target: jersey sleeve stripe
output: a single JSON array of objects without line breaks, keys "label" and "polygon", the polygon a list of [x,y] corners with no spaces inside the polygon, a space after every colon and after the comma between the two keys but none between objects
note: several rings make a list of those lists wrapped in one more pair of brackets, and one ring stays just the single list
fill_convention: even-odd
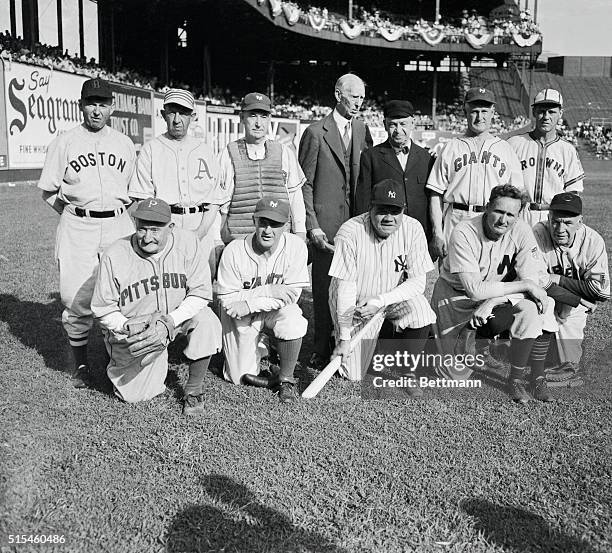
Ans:
[{"label": "jersey sleeve stripe", "polygon": [[584,176],[584,173],[577,177],[568,181],[564,183],[564,188],[566,188],[571,185],[575,183],[580,180],[583,180],[585,175]]}]

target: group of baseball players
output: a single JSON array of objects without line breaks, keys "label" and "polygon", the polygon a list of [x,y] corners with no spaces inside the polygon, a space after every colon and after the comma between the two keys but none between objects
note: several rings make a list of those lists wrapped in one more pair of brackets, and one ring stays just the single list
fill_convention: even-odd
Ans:
[{"label": "group of baseball players", "polygon": [[[196,115],[194,98],[188,90],[172,89],[165,94],[162,113],[168,131],[143,145],[138,155],[130,139],[107,125],[113,110],[113,92],[106,81],[92,78],[83,84],[80,102],[83,124],[59,136],[50,144],[39,184],[45,201],[61,214],[55,247],[65,328],[74,358],[73,385],[85,388],[89,370],[87,344],[94,317],[102,327],[108,360],[107,373],[117,396],[127,402],[146,401],[164,392],[168,366],[167,345],[182,334],[190,371],[184,388],[183,413],[190,416],[204,410],[204,380],[212,355],[224,351],[223,377],[229,382],[269,388],[286,404],[296,399],[295,369],[308,325],[298,303],[302,290],[312,284],[315,344],[307,366],[317,372],[340,355],[342,377],[361,381],[384,338],[415,354],[422,351],[432,336],[439,351],[465,352],[474,348],[484,355],[491,372],[507,370],[491,353],[490,342],[501,335],[509,339],[509,374],[502,375],[515,402],[551,401],[550,383],[578,383],[582,339],[588,313],[611,294],[604,240],[582,221],[583,172],[575,148],[559,137],[556,128],[564,106],[560,92],[549,88],[538,93],[533,103],[534,130],[504,140],[489,133],[496,103],[491,90],[472,87],[465,95],[466,134],[450,140],[435,160],[411,139],[416,114],[410,101],[390,100],[383,111],[388,140],[374,147],[369,129],[357,116],[365,97],[365,83],[353,73],[340,76],[334,87],[336,104],[331,114],[305,129],[298,150],[267,138],[272,110],[269,97],[256,92],[245,95],[240,110],[245,136],[228,144],[217,159],[208,145],[187,132]],[[468,379],[473,371],[449,365],[435,368],[439,378]],[[425,296],[426,277],[438,260],[440,274],[429,302]],[[408,386],[411,397],[423,394],[418,386]],[[550,343],[555,343],[556,357],[550,366]]]}]

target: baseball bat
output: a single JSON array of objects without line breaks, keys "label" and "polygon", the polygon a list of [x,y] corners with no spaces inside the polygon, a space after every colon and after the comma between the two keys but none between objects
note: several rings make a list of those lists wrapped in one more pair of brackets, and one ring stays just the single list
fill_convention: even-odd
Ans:
[{"label": "baseball bat", "polygon": [[[337,371],[341,367],[342,357],[338,355],[328,363],[328,364],[314,380],[309,385],[302,394],[302,398],[309,399],[314,398]],[[349,348],[349,353],[353,350],[358,341],[362,339],[366,332],[372,328],[384,315],[384,310],[380,310],[375,314],[372,317],[364,326],[350,341]]]}]

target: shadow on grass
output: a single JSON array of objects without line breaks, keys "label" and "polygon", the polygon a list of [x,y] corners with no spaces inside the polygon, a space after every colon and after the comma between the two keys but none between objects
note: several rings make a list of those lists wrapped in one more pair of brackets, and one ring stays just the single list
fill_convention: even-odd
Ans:
[{"label": "shadow on grass", "polygon": [[474,498],[463,502],[461,506],[464,511],[475,519],[475,529],[481,532],[488,541],[501,547],[508,551],[518,552],[541,551],[551,551],[567,553],[592,553],[596,552],[587,542],[554,529],[539,515],[517,507],[498,505],[486,500]]},{"label": "shadow on grass", "polygon": [[202,479],[203,490],[209,497],[207,504],[190,506],[176,514],[166,533],[166,546],[168,553],[220,551],[238,553],[289,552],[298,552],[345,553],[345,549],[334,544],[327,538],[318,533],[300,528],[285,515],[276,510],[257,502],[256,496],[244,485],[226,476],[213,474]]}]

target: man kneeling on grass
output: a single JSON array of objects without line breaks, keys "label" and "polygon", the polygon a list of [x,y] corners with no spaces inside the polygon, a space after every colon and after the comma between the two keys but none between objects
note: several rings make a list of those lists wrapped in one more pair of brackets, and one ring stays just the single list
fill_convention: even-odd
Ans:
[{"label": "man kneeling on grass", "polygon": [[556,297],[555,314],[559,327],[556,344],[560,365],[547,371],[547,379],[552,386],[574,386],[582,383],[578,373],[587,315],[595,309],[596,302],[602,302],[610,299],[610,282],[608,268],[608,259],[604,240],[597,232],[583,223],[582,216],[582,199],[574,193],[564,192],[553,197],[550,206],[548,221],[538,223],[533,230],[553,282],[561,287],[565,292],[564,297]]},{"label": "man kneeling on grass", "polygon": [[187,416],[204,409],[202,393],[203,380],[211,355],[219,351],[221,344],[221,324],[208,305],[212,298],[211,268],[209,264],[214,256],[214,243],[208,237],[200,242],[194,232],[173,228],[170,206],[162,200],[150,198],[141,202],[133,214],[136,225],[136,233],[112,244],[102,257],[92,300],[92,311],[102,326],[107,350],[110,356],[107,372],[118,397],[127,402],[148,400],[164,392],[168,365],[167,345],[180,334],[187,335],[188,345],[183,352],[190,361],[189,378],[184,390],[183,413]]},{"label": "man kneeling on grass", "polygon": [[[513,400],[525,404],[530,398],[524,381],[531,366],[531,392],[534,398],[547,402],[552,400],[544,374],[544,363],[551,335],[557,328],[553,312],[554,302],[540,282],[546,287],[550,287],[550,280],[546,274],[532,230],[526,223],[517,219],[526,199],[522,192],[511,185],[500,185],[493,188],[485,211],[482,215],[458,223],[449,240],[448,255],[444,260],[432,295],[432,305],[437,314],[438,337],[444,352],[455,352],[456,342],[466,327],[476,329],[476,335],[487,338],[509,330],[511,338],[510,356],[511,370],[508,380],[508,390]],[[468,379],[472,371],[460,371],[452,367],[443,367],[446,378]]]},{"label": "man kneeling on grass", "polygon": [[[288,233],[290,214],[289,202],[265,196],[257,203],[254,214],[255,232],[229,243],[223,251],[217,273],[220,314],[223,330],[223,347],[225,356],[224,377],[235,384],[245,384],[271,388],[277,391],[281,402],[288,403],[295,400],[294,373],[307,323],[297,302],[303,288],[309,285],[307,266],[307,249],[303,239]],[[260,334],[266,330],[275,336],[281,371],[269,378],[259,375],[259,347]]]}]

